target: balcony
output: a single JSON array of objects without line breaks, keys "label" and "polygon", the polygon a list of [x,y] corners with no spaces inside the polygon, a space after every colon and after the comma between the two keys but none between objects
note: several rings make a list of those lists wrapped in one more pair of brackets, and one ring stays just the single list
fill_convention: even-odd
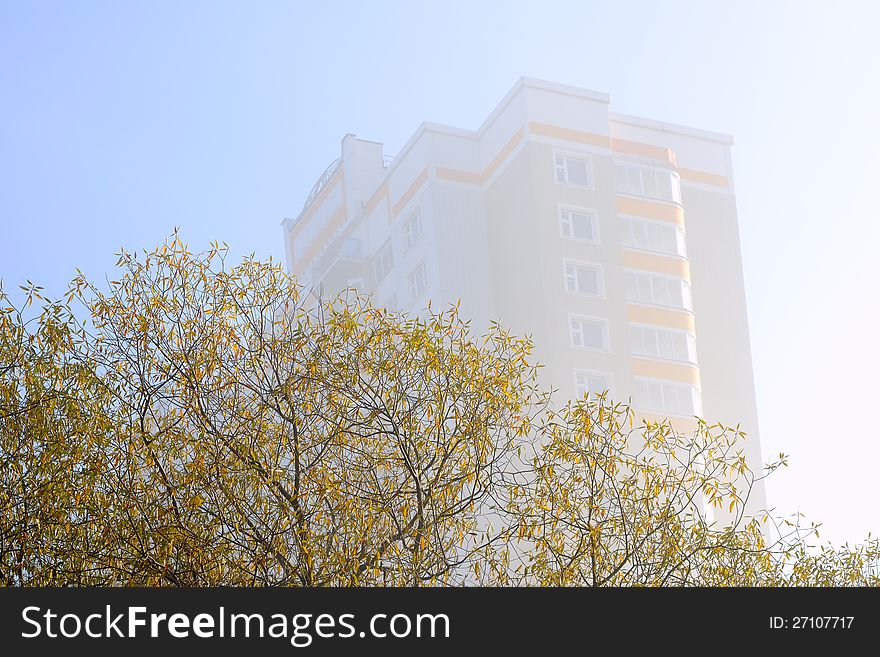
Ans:
[{"label": "balcony", "polygon": [[364,254],[361,239],[349,237],[337,240],[317,259],[312,269],[315,280],[321,279],[326,287],[333,290],[340,290],[347,286],[348,280],[362,276],[367,260]]}]

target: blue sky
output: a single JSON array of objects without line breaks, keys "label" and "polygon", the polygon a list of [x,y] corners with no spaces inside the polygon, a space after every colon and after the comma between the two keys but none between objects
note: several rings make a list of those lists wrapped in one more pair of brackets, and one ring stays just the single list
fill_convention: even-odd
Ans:
[{"label": "blue sky", "polygon": [[769,497],[783,514],[799,509],[825,525],[825,539],[856,541],[880,526],[874,479],[880,451],[875,411],[880,408],[876,249],[880,241],[875,154],[880,152],[880,43],[875,34],[880,12],[872,2],[385,2],[56,2],[3,0],[0,11],[0,275],[7,289],[29,277],[59,295],[77,267],[97,278],[111,271],[118,248],[154,247],[177,225],[194,248],[221,238],[237,252],[282,257],[281,218],[296,215],[315,178],[338,153],[345,132],[382,142],[395,154],[423,119],[475,129],[521,74],[611,93],[614,110],[734,134],[734,166],[764,453],[789,452],[793,466],[770,482]]}]

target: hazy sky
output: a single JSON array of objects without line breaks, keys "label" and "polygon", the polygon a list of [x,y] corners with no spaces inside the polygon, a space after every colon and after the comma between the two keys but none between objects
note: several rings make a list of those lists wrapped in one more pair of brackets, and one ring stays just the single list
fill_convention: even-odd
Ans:
[{"label": "hazy sky", "polygon": [[611,93],[613,110],[735,135],[734,167],[764,454],[790,453],[792,466],[769,481],[768,497],[782,514],[799,510],[824,524],[823,537],[836,542],[857,541],[880,528],[877,475],[880,458],[880,364],[878,259],[880,167],[872,157],[880,152],[880,3],[868,2],[513,2],[156,2],[52,2],[2,0],[0,11],[0,275],[8,289],[28,277],[59,295],[78,266],[93,277],[111,271],[117,249],[155,246],[177,225],[193,248],[221,238],[242,252],[282,257],[281,219],[296,215],[315,178],[338,153],[345,132],[386,143],[386,153],[395,153],[423,120],[475,129],[522,74]]}]

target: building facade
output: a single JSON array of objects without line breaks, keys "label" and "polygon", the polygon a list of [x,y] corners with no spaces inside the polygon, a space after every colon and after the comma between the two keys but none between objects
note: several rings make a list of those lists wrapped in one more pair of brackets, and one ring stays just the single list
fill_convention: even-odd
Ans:
[{"label": "building facade", "polygon": [[[614,113],[606,94],[523,77],[475,132],[424,122],[392,161],[384,154],[382,144],[346,135],[340,156],[320,177],[299,216],[283,222],[288,268],[307,286],[332,294],[351,286],[373,294],[375,303],[411,313],[457,301],[478,332],[495,319],[515,333],[532,335],[546,381],[565,399],[607,389],[614,400],[632,399],[639,416],[669,418],[686,431],[697,416],[731,425],[740,424],[749,435],[745,455],[754,472],[762,467],[731,161],[732,139],[725,135]],[[763,487],[753,492],[752,509],[765,506]]]}]

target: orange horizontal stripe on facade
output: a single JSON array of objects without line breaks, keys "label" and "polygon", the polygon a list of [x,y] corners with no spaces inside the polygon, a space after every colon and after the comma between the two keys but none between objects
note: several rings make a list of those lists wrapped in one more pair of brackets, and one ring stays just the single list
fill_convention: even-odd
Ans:
[{"label": "orange horizontal stripe on facade", "polygon": [[523,128],[519,128],[497,154],[485,169],[480,173],[441,167],[437,167],[436,172],[436,178],[470,184],[479,185],[485,182],[500,166],[511,154],[520,143],[524,140],[525,134]]},{"label": "orange horizontal stripe on facade", "polygon": [[294,274],[298,275],[302,274],[317,254],[319,247],[325,243],[335,232],[346,217],[346,207],[344,203],[334,214],[319,234],[314,240],[306,253],[294,263],[292,269]]},{"label": "orange horizontal stripe on facade", "polygon": [[633,357],[632,362],[632,371],[634,376],[646,377],[650,378],[683,382],[700,386],[700,371],[695,365],[656,361]]},{"label": "orange horizontal stripe on facade", "polygon": [[678,172],[682,180],[723,187],[729,187],[729,180],[727,176],[697,170],[682,168],[678,168]]},{"label": "orange horizontal stripe on facade", "polygon": [[672,222],[682,226],[684,225],[684,217],[682,208],[675,205],[647,200],[618,195],[616,203],[618,213]]},{"label": "orange horizontal stripe on facade", "polygon": [[531,121],[528,125],[531,133],[538,135],[555,138],[566,141],[570,141],[588,144],[605,148],[609,148],[611,144],[611,138],[607,135],[598,134]]},{"label": "orange horizontal stripe on facade", "polygon": [[427,180],[428,177],[427,168],[424,168],[399,199],[394,205],[392,215],[396,218],[400,212],[404,209],[408,202],[413,198],[420,188]]},{"label": "orange horizontal stripe on facade", "polygon": [[693,315],[687,312],[670,309],[632,304],[627,304],[627,314],[629,322],[675,328],[695,333],[695,323]]},{"label": "orange horizontal stripe on facade", "polygon": [[679,277],[690,281],[690,270],[688,261],[681,258],[658,255],[621,249],[621,261],[625,267],[665,274]]},{"label": "orange horizontal stripe on facade", "polygon": [[475,185],[481,185],[483,180],[482,175],[478,173],[441,167],[437,167],[436,172],[436,178],[457,182]]},{"label": "orange horizontal stripe on facade", "polygon": [[617,152],[637,155],[656,160],[663,160],[675,166],[676,159],[674,152],[668,148],[616,138],[611,138],[611,147],[613,151]]},{"label": "orange horizontal stripe on facade", "polygon": [[484,183],[513,151],[524,138],[525,135],[524,130],[521,126],[501,149],[482,173],[482,179]]},{"label": "orange horizontal stripe on facade", "polygon": [[387,197],[388,193],[387,181],[382,183],[373,195],[369,199],[365,207],[365,213],[368,215],[378,206],[381,201]]}]

